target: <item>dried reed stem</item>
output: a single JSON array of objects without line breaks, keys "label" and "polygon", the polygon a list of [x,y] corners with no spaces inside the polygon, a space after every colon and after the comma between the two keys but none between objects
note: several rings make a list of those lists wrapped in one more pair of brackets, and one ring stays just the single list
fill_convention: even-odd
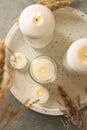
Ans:
[{"label": "dried reed stem", "polygon": [[20,22],[19,21],[19,17],[17,17],[13,20],[13,24]]},{"label": "dried reed stem", "polygon": [[14,55],[14,53],[10,48],[5,45],[5,47],[7,50],[8,51],[13,55]]},{"label": "dried reed stem", "polygon": [[5,47],[14,57],[15,62],[17,59],[17,58],[14,53],[9,47],[5,46]]},{"label": "dried reed stem", "polygon": [[84,117],[84,121],[86,122],[84,122],[85,128],[87,130],[87,112],[86,110]]},{"label": "dried reed stem", "polygon": [[0,85],[3,78],[4,71],[5,59],[5,51],[4,42],[1,38],[0,41]]},{"label": "dried reed stem", "polygon": [[[10,123],[14,118],[19,117],[17,116],[26,110],[25,108],[25,104],[26,106],[29,101],[29,99],[27,99],[24,104],[19,107],[15,110],[11,110],[9,114],[9,116],[6,121],[6,122],[2,128],[1,130],[5,130]],[[34,104],[38,102],[40,100],[37,100],[35,101],[30,104],[29,104],[28,108],[32,106]]]},{"label": "dried reed stem", "polygon": [[9,112],[9,116],[6,121],[6,122],[2,128],[1,130],[5,130],[12,120],[14,118],[18,116],[21,112],[25,110],[25,109],[24,105],[26,105],[29,101],[29,99],[27,99],[24,103],[23,105],[19,106],[18,108],[14,110],[14,109]]},{"label": "dried reed stem", "polygon": [[6,115],[7,115],[13,103],[13,100],[10,100],[6,106],[3,112],[1,113],[0,118],[0,124],[5,118],[6,120]]},{"label": "dried reed stem", "polygon": [[77,95],[77,103],[79,110],[81,107],[80,100],[81,102],[81,100],[79,95]]},{"label": "dried reed stem", "polygon": [[87,102],[86,97],[87,99],[87,87],[85,90],[85,96],[84,103],[84,107],[86,107],[87,105],[86,100]]},{"label": "dried reed stem", "polygon": [[[10,65],[9,61],[7,62],[7,66],[6,70],[4,69],[5,74],[7,72],[6,76],[3,78],[3,81],[0,86],[1,90],[0,88],[0,96],[1,94],[0,102],[0,106],[3,105],[6,95],[10,89],[13,83],[13,78],[14,70]],[[13,52],[8,48],[8,49],[13,55]],[[6,46],[5,47],[6,49]],[[8,64],[9,64],[9,65],[8,66]]]},{"label": "dried reed stem", "polygon": [[76,107],[75,105],[68,95],[63,89],[62,87],[58,86],[58,90],[61,97],[64,105],[66,109],[65,110],[65,111],[70,118],[73,123],[78,126],[79,126],[79,113],[77,105]]},{"label": "dried reed stem", "polygon": [[65,119],[64,121],[62,117],[60,118],[64,128],[67,130],[72,130],[71,126],[71,122],[69,116],[65,122]]},{"label": "dried reed stem", "polygon": [[0,92],[0,107],[3,105],[7,94],[9,90],[10,89],[13,82],[10,75],[9,74],[3,82],[2,81]]},{"label": "dried reed stem", "polygon": [[[83,117],[83,121],[84,125],[82,130],[87,130],[87,109],[85,110],[83,110],[82,113]],[[85,92],[84,105],[84,107],[87,107],[87,101],[86,103],[87,99],[86,100],[87,96],[87,89],[86,87]]]},{"label": "dried reed stem", "polygon": [[[6,96],[6,94],[10,87],[12,80],[11,73],[6,77],[4,78],[3,76],[5,72],[4,65],[5,67],[5,49],[4,40],[1,40],[0,38],[0,108],[3,104]],[[2,80],[3,78],[3,82]],[[2,82],[1,83],[1,81],[2,81]]]},{"label": "dried reed stem", "polygon": [[29,108],[34,104],[39,102],[39,99],[38,99],[34,101],[28,105],[28,109]]}]

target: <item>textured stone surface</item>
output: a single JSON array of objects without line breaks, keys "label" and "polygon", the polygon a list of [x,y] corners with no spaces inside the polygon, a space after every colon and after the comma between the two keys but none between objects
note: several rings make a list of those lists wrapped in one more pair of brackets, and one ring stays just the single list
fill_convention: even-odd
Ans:
[{"label": "textured stone surface", "polygon": [[[62,124],[61,121],[61,117],[59,116],[53,116],[43,115],[35,112],[31,110],[27,110],[27,111],[20,116],[20,117],[15,120],[14,119],[6,130],[65,130],[65,129]],[[5,37],[6,35],[13,23],[12,23],[15,18],[19,16],[20,12],[27,6],[31,4],[36,2],[36,0],[7,0],[8,1],[4,0],[0,0],[0,37]],[[77,2],[73,4],[72,3],[72,7],[79,9],[84,12],[87,13],[87,0],[77,0]],[[14,102],[14,106],[15,108],[21,104],[11,95],[11,92],[9,95],[9,98],[13,98]],[[72,130],[79,130],[73,126],[72,125]]]}]

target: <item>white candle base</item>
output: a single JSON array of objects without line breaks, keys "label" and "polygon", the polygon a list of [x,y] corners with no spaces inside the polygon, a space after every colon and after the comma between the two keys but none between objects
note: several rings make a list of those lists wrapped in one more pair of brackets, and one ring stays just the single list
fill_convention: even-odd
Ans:
[{"label": "white candle base", "polygon": [[41,103],[46,103],[49,98],[49,93],[47,89],[43,87],[37,87],[33,90],[32,95],[32,99],[33,101],[38,100],[39,100],[38,103],[43,104]]},{"label": "white candle base", "polygon": [[50,34],[50,35],[44,38],[36,39],[32,39],[25,36],[24,35],[25,42],[27,45],[32,47],[35,48],[39,49],[42,48],[47,47],[45,46],[49,45],[49,42],[50,44],[53,37],[53,34]]},{"label": "white candle base", "polygon": [[49,10],[46,6],[39,4],[36,4],[29,6],[24,9],[21,14],[19,20],[19,27],[21,31],[26,38],[27,40],[28,38],[29,44],[30,45],[35,48],[42,48],[48,45],[51,41],[53,37],[53,33],[55,28],[55,19],[53,14],[50,9]]},{"label": "white candle base", "polygon": [[67,52],[64,59],[64,66],[68,69],[73,70],[71,71],[75,71],[79,73],[87,74],[87,55],[86,57],[87,49],[87,39],[85,38],[77,40],[76,41],[72,43]]}]

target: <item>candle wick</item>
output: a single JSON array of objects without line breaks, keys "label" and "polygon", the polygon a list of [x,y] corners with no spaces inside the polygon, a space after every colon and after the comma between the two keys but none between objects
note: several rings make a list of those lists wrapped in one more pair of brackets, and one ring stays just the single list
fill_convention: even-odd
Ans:
[{"label": "candle wick", "polygon": [[38,18],[35,18],[36,21],[38,21]]},{"label": "candle wick", "polygon": [[40,17],[40,13],[38,13],[34,18],[35,21],[38,22]]},{"label": "candle wick", "polygon": [[17,57],[15,55],[13,60],[15,63],[19,63],[20,61],[20,57]]},{"label": "candle wick", "polygon": [[36,17],[35,19],[36,23],[39,19],[39,17]]}]

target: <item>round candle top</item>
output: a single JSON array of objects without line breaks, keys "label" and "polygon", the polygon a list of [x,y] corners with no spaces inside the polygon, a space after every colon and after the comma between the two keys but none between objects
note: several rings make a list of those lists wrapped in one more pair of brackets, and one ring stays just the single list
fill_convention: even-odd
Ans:
[{"label": "round candle top", "polygon": [[87,39],[80,39],[78,40],[73,43],[72,44],[69,48],[66,55],[66,59],[69,67],[74,70],[77,71],[78,71],[82,72],[87,73]]},{"label": "round candle top", "polygon": [[32,98],[35,100],[39,100],[38,104],[39,103],[45,103],[48,99],[49,97],[49,93],[47,89],[42,87],[37,87],[33,90],[32,94]]},{"label": "round candle top", "polygon": [[78,57],[80,61],[86,64],[87,64],[87,45],[86,45],[82,47],[78,50]]},{"label": "round candle top", "polygon": [[54,60],[53,61],[50,57],[44,56],[39,56],[41,57],[37,57],[36,60],[35,58],[31,64],[30,69],[30,73],[33,79],[38,82],[43,83],[45,83],[53,81],[55,79],[56,75],[57,68],[55,63]]},{"label": "round candle top", "polygon": [[46,7],[42,5],[38,4],[34,4],[34,5],[29,6],[23,10],[23,11],[20,16],[19,21],[19,25],[20,29],[24,35],[29,37],[32,38],[40,38],[48,35],[53,32],[55,24],[55,20],[53,15],[51,11]]},{"label": "round candle top", "polygon": [[10,64],[11,64],[13,68],[17,69],[21,69],[24,68],[27,63],[27,59],[25,55],[23,53],[17,52],[15,53],[13,53],[15,54],[11,56],[10,60]]}]

